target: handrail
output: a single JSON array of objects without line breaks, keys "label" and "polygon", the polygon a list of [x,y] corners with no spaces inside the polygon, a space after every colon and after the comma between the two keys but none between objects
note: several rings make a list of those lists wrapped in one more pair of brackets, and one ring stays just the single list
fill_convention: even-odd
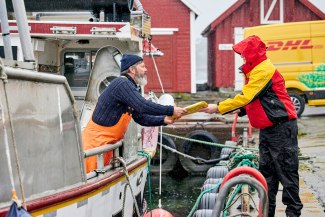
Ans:
[{"label": "handrail", "polygon": [[123,144],[123,140],[121,140],[116,143],[112,144],[107,144],[102,146],[87,150],[84,151],[84,157],[86,158],[96,155],[101,154],[105,152],[113,150],[122,146]]},{"label": "handrail", "polygon": [[267,193],[261,183],[255,179],[247,175],[243,175],[232,178],[227,182],[226,182],[222,189],[220,189],[218,199],[214,207],[212,215],[214,217],[219,217],[221,214],[224,205],[228,195],[233,186],[237,185],[238,184],[247,184],[252,186],[256,188],[257,189],[260,201],[259,204],[259,213],[258,217],[267,217],[268,213],[268,198]]}]

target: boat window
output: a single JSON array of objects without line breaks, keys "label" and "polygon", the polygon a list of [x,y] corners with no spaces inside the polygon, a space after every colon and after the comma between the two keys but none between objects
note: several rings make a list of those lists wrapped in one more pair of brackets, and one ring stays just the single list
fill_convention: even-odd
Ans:
[{"label": "boat window", "polygon": [[88,51],[90,52],[66,52],[64,56],[64,75],[69,83],[70,87],[87,87],[90,73],[94,58],[95,58],[95,52],[94,52]]}]

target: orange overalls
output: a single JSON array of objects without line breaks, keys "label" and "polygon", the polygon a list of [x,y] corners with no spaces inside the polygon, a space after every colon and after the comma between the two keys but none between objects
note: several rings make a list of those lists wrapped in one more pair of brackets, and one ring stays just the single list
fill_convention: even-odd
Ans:
[{"label": "orange overalls", "polygon": [[[102,146],[107,144],[111,144],[115,143],[123,138],[126,131],[129,123],[132,117],[133,116],[127,113],[124,113],[116,125],[108,127],[99,125],[93,122],[91,117],[86,127],[82,133],[82,139],[84,150],[86,150]],[[86,167],[86,173],[90,172],[97,169],[97,156],[93,156],[85,159],[85,163]],[[112,158],[114,152],[111,151],[104,153],[104,165],[108,165]]]}]

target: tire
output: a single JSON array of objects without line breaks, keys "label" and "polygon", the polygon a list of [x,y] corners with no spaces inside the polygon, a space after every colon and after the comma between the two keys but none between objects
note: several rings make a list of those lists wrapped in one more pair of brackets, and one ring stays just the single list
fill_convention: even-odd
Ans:
[{"label": "tire", "polygon": [[214,179],[218,178],[222,178],[225,177],[225,176],[228,172],[228,168],[224,166],[216,166],[211,168],[210,168],[207,173],[207,179],[214,178]]},{"label": "tire", "polygon": [[[173,170],[177,162],[177,154],[170,151],[162,147],[162,173],[167,173]],[[158,144],[157,149],[155,156],[151,159],[151,172],[154,173],[159,173],[160,169],[160,165],[159,167],[160,161],[160,147]],[[176,146],[174,142],[171,137],[164,135],[162,137],[162,144],[163,144],[171,148],[176,149]],[[158,137],[158,141],[160,142],[160,134]]]},{"label": "tire", "polygon": [[300,117],[303,112],[305,108],[305,102],[304,98],[300,95],[294,93],[290,93],[289,95],[291,99],[292,103],[293,102],[295,109],[297,113],[297,116]]},{"label": "tire", "polygon": [[[207,184],[203,185],[203,186],[201,190],[201,192],[214,188],[216,185],[217,184]],[[212,190],[207,193],[218,193],[219,192],[219,188],[216,188]]]},{"label": "tire", "polygon": [[204,209],[200,209],[196,211],[193,216],[196,217],[212,217],[213,210]]},{"label": "tire", "polygon": [[233,151],[235,150],[231,148],[222,148],[221,152],[220,156],[221,154],[221,158],[223,156],[229,156],[232,152]]},{"label": "tire", "polygon": [[198,206],[198,209],[213,209],[216,203],[218,195],[217,193],[205,193],[201,199]]},{"label": "tire", "polygon": [[[185,140],[181,145],[180,147],[180,151],[185,154],[195,157],[199,157],[207,160],[212,159],[220,158],[221,148],[207,145],[199,143],[188,141]],[[212,165],[200,164],[199,164],[192,160],[188,158],[181,156],[180,157],[180,161],[183,168],[191,174],[205,174],[206,172]],[[199,140],[216,143],[218,142],[218,140],[214,135],[209,132],[202,130],[195,130],[186,135],[187,138]]]},{"label": "tire", "polygon": [[221,183],[222,182],[222,178],[209,178],[205,180],[204,185],[209,184],[214,184]]}]

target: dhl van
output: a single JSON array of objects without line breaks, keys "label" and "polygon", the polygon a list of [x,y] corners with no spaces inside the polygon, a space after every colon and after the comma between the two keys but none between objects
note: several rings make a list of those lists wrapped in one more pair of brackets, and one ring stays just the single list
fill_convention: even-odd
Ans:
[{"label": "dhl van", "polygon": [[325,20],[320,21],[296,22],[289,23],[277,24],[245,28],[244,33],[245,38],[251,35],[258,35],[267,45],[267,55],[285,79],[285,85],[298,114],[300,116],[304,110],[306,102],[311,106],[325,106]]}]

